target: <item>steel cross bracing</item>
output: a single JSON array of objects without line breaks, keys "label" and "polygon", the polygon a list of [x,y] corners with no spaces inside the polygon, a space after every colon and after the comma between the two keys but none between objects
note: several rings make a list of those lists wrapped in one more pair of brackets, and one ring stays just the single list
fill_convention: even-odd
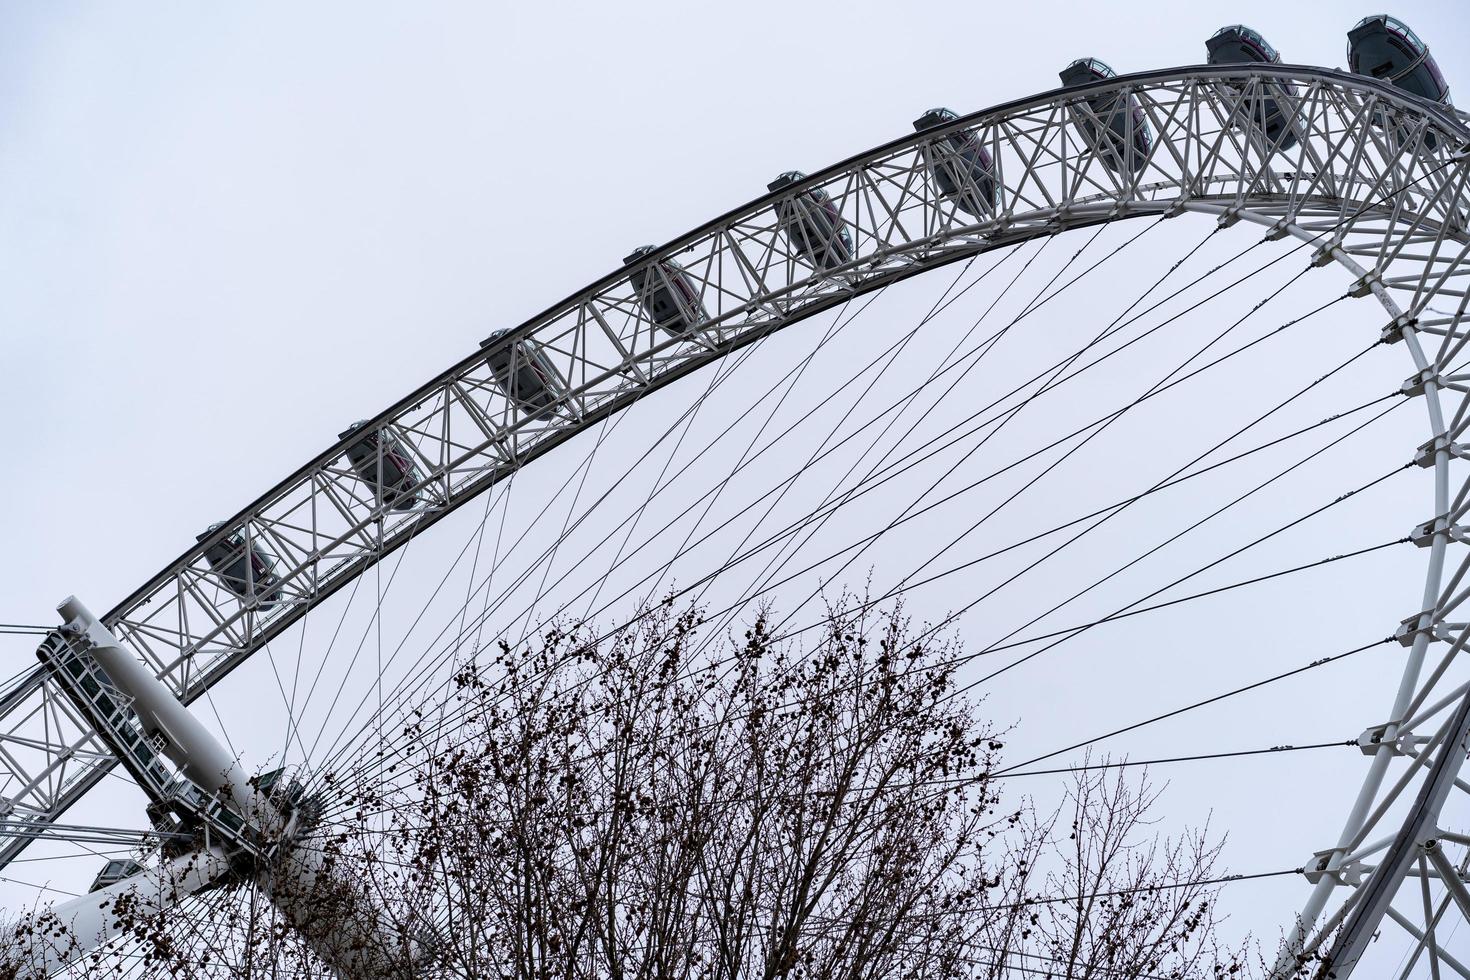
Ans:
[{"label": "steel cross bracing", "polygon": [[[551,409],[512,402],[482,350],[467,357],[369,422],[363,431],[379,431],[377,472],[382,483],[385,447],[394,441],[414,458],[417,502],[379,496],[344,453],[357,435],[337,443],[199,542],[102,619],[185,703],[191,702],[312,608],[445,514],[596,421],[747,343],[870,290],[959,259],[1065,230],[1135,216],[1207,211],[1225,225],[1244,219],[1305,243],[1303,261],[1340,263],[1352,272],[1352,294],[1376,297],[1387,309],[1384,338],[1403,342],[1415,363],[1404,393],[1425,398],[1432,430],[1419,460],[1436,471],[1437,498],[1415,533],[1430,555],[1424,606],[1403,629],[1408,652],[1402,686],[1372,752],[1369,776],[1341,840],[1307,869],[1317,882],[1310,917],[1330,927],[1372,916],[1365,883],[1392,894],[1428,840],[1406,858],[1390,843],[1379,874],[1364,864],[1370,833],[1397,833],[1384,815],[1433,781],[1470,791],[1456,776],[1467,735],[1453,724],[1467,691],[1448,682],[1450,656],[1424,670],[1432,642],[1458,653],[1467,634],[1449,621],[1470,594],[1470,536],[1457,525],[1470,509],[1470,482],[1451,492],[1470,418],[1467,359],[1467,132],[1463,118],[1363,76],[1297,66],[1220,66],[1148,72],[1020,100],[877,148],[725,215],[569,297],[487,347],[516,369],[534,363],[557,398]],[[110,750],[40,667],[0,694],[0,820],[39,832],[116,764]],[[994,160],[995,204],[979,218],[960,209],[931,180],[922,147],[971,129]],[[826,190],[852,235],[852,253],[820,269],[793,248],[773,205],[817,188]],[[629,273],[659,276],[658,263],[676,258],[699,294],[701,323],[687,334],[662,330],[645,309]],[[205,553],[235,533],[273,557],[280,591],[257,590],[252,569],[241,599]],[[1145,154],[1131,138],[1100,140],[1108,122],[1093,110],[1115,92],[1134,97],[1153,137]],[[1269,99],[1295,121],[1272,143],[1256,123]],[[37,836],[31,831],[11,837],[0,851],[1,867]],[[1347,909],[1320,916],[1343,887],[1352,892]],[[1406,761],[1403,786],[1387,778],[1392,761]],[[1440,796],[1419,827],[1437,829]]]}]

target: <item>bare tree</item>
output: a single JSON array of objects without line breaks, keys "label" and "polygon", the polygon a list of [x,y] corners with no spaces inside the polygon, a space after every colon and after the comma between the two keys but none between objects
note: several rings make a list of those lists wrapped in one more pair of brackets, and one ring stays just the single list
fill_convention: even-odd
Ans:
[{"label": "bare tree", "polygon": [[714,653],[702,644],[698,614],[659,609],[609,637],[595,638],[585,630],[551,631],[533,651],[502,648],[492,664],[466,664],[451,702],[415,721],[405,734],[418,747],[394,790],[374,803],[388,813],[395,867],[408,870],[423,906],[441,910],[440,942],[446,968],[466,977],[564,978],[993,977],[1229,976],[1239,963],[1216,948],[1210,888],[1217,851],[1202,834],[1174,842],[1155,839],[1146,819],[1156,794],[1097,774],[1078,777],[1066,811],[1041,820],[1024,805],[1006,810],[993,774],[1002,742],[955,689],[953,673],[961,652],[952,637],[911,636],[900,609],[880,614],[860,602],[853,612],[834,611],[809,649],[770,637],[765,615]]},{"label": "bare tree", "polygon": [[[309,845],[328,850],[336,889],[371,898],[387,917],[384,944],[402,950],[412,936],[433,949],[434,968],[403,966],[404,975],[523,980],[776,980],[780,978],[1219,978],[1243,975],[1241,959],[1218,948],[1212,889],[1219,847],[1203,833],[1161,840],[1149,820],[1158,793],[1101,769],[1080,771],[1062,807],[1042,815],[1024,801],[1006,806],[995,773],[1003,742],[953,682],[962,651],[953,636],[911,631],[902,612],[858,604],[835,610],[807,645],[771,636],[768,616],[758,614],[742,636],[708,638],[698,611],[659,606],[607,636],[583,626],[551,629],[526,647],[465,660],[443,700],[413,710],[394,737],[352,769],[321,776],[313,803],[319,814]],[[133,944],[152,958],[154,976],[317,977],[321,967],[253,886],[228,886],[197,910],[216,919],[208,939],[192,924],[139,916]]]}]

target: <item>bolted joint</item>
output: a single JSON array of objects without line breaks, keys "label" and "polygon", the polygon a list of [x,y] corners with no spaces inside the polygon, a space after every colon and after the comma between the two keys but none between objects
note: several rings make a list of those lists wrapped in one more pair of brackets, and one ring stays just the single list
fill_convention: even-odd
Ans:
[{"label": "bolted joint", "polygon": [[1427,626],[1422,627],[1418,624],[1425,613],[1421,612],[1404,618],[1392,637],[1403,646],[1410,647],[1421,633],[1428,636],[1430,642],[1449,642],[1453,640],[1457,631],[1466,628],[1469,624],[1461,623],[1432,622]]},{"label": "bolted joint", "polygon": [[1432,545],[1437,537],[1444,536],[1449,542],[1465,544],[1470,542],[1470,535],[1463,526],[1450,524],[1446,516],[1441,516],[1416,526],[1411,533],[1410,540],[1416,547],[1424,548]]},{"label": "bolted joint", "polygon": [[1446,452],[1451,459],[1467,458],[1470,454],[1470,448],[1458,443],[1452,442],[1447,434],[1442,434],[1419,446],[1412,463],[1422,468],[1428,468],[1434,465],[1436,455],[1442,451]]},{"label": "bolted joint", "polygon": [[1401,314],[1381,330],[1380,343],[1393,344],[1402,341],[1405,330],[1417,327],[1418,319],[1407,314]]},{"label": "bolted joint", "polygon": [[1316,249],[1309,263],[1312,268],[1322,268],[1338,257],[1341,253],[1339,242],[1330,242]]},{"label": "bolted joint", "polygon": [[1434,367],[1428,367],[1407,379],[1401,384],[1400,393],[1407,397],[1414,397],[1425,394],[1426,386],[1432,383],[1437,387],[1443,387],[1439,371]]},{"label": "bolted joint", "polygon": [[1309,883],[1314,885],[1326,878],[1338,885],[1356,886],[1361,885],[1370,869],[1363,861],[1354,859],[1337,864],[1337,860],[1342,856],[1343,852],[1339,847],[1314,853],[1313,857],[1304,865],[1302,873]]},{"label": "bolted joint", "polygon": [[1347,295],[1352,298],[1361,298],[1369,295],[1377,285],[1381,287],[1381,278],[1376,271],[1367,273],[1361,277],[1349,288]]},{"label": "bolted joint", "polygon": [[1220,229],[1225,229],[1233,226],[1238,223],[1241,219],[1240,215],[1241,209],[1238,205],[1232,205],[1225,210],[1217,219],[1217,227]]},{"label": "bolted joint", "polygon": [[1269,229],[1264,236],[1266,241],[1278,241],[1287,237],[1290,232],[1291,223],[1283,218],[1276,221]]},{"label": "bolted joint", "polygon": [[[1424,856],[1430,856],[1437,852],[1443,853],[1443,840],[1446,836],[1445,831],[1436,826],[1431,825],[1423,830],[1414,843]],[[1470,881],[1470,871],[1463,867],[1451,867],[1437,861],[1437,869],[1442,876],[1452,872],[1455,880],[1463,884]]]},{"label": "bolted joint", "polygon": [[1417,746],[1425,744],[1431,740],[1429,736],[1416,736],[1409,732],[1400,732],[1390,736],[1388,731],[1395,723],[1386,723],[1366,729],[1358,738],[1357,743],[1362,753],[1369,756],[1375,755],[1386,745],[1395,756],[1417,756]]}]

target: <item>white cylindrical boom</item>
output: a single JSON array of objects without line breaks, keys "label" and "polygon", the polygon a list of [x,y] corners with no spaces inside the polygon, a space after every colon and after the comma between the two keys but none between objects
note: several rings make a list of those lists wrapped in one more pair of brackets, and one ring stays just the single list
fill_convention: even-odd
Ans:
[{"label": "white cylindrical boom", "polygon": [[[183,855],[97,891],[64,902],[47,905],[22,916],[0,943],[0,975],[44,977],[59,971],[120,934],[142,925],[223,878],[230,870],[229,858],[219,848],[208,848]],[[15,973],[2,972],[14,966]]]},{"label": "white cylindrical boom", "polygon": [[142,722],[146,735],[162,735],[161,752],[191,780],[211,794],[224,788],[240,813],[254,816],[256,795],[239,763],[159,679],[128,650],[124,649],[110,631],[73,595],[58,607],[68,629],[84,633],[91,647],[91,653],[117,688],[132,699],[132,708]]}]

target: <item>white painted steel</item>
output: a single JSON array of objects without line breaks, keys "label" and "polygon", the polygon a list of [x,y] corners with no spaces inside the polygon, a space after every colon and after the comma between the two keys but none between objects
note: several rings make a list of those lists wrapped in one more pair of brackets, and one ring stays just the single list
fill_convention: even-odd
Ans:
[{"label": "white painted steel", "polygon": [[[23,966],[17,976],[46,976],[64,969],[97,948],[106,945],[136,923],[163,914],[222,880],[230,872],[230,861],[221,848],[203,848],[162,862],[158,867],[140,873],[108,887],[68,901],[46,906],[20,918],[0,947],[8,955],[5,962]],[[123,918],[117,912],[121,900],[131,911]]]},{"label": "white painted steel", "polygon": [[[61,634],[84,640],[85,653],[100,663],[113,685],[128,698],[146,733],[166,736],[162,751],[181,773],[209,794],[224,794],[245,819],[255,845],[226,848],[213,842],[208,820],[200,829],[200,841],[188,853],[163,862],[158,872],[145,872],[98,892],[50,909],[51,921],[68,925],[67,931],[44,943],[39,953],[47,970],[58,969],[128,929],[116,912],[118,896],[134,895],[140,902],[133,920],[167,912],[207,887],[254,878],[326,966],[343,980],[387,980],[400,974],[402,959],[417,960],[420,951],[415,940],[386,924],[370,900],[332,868],[330,858],[296,826],[259,790],[249,783],[242,762],[231,755],[206,727],[73,596],[58,607],[65,620]],[[12,938],[22,950],[36,918],[22,921]],[[231,827],[217,838],[235,837]]]},{"label": "white painted steel", "polygon": [[[1423,671],[1431,645],[1446,637],[1457,652],[1468,635],[1446,618],[1470,597],[1459,583],[1470,570],[1470,552],[1454,535],[1470,504],[1458,442],[1470,426],[1470,402],[1454,371],[1470,340],[1465,310],[1470,291],[1467,129],[1463,118],[1374,80],[1318,67],[1256,65],[1185,68],[1138,74],[1020,100],[878,147],[729,213],[591,285],[499,338],[493,348],[556,379],[555,405],[522,412],[477,350],[366,424],[394,432],[421,472],[417,507],[400,512],[386,508],[335,444],[234,517],[101,618],[181,703],[191,702],[313,607],[449,512],[543,453],[644,395],[766,335],[867,291],[982,252],[1071,229],[1130,217],[1200,211],[1268,227],[1268,237],[1293,236],[1350,271],[1353,295],[1372,296],[1386,309],[1385,339],[1403,343],[1415,373],[1410,389],[1426,404],[1431,438],[1420,452],[1435,472],[1429,550],[1421,607],[1403,628],[1408,652],[1384,732],[1404,735],[1403,719],[1466,706],[1439,669]],[[40,670],[0,694],[0,818],[44,828],[92,786],[112,764],[105,748]],[[1312,950],[1324,932],[1343,922],[1355,937],[1376,929],[1405,875],[1401,828],[1384,861],[1362,886],[1347,887],[1333,873],[1384,812],[1384,784],[1396,758],[1390,736],[1375,751],[1362,788],[1327,858],[1301,920],[1297,943]],[[961,130],[971,130],[996,162],[997,206],[982,220],[961,212],[928,179],[924,146]],[[778,203],[818,187],[827,193],[854,238],[852,259],[829,269],[816,268],[795,251],[781,229]],[[674,337],[651,321],[628,277],[665,259],[679,260],[709,317],[697,330]],[[235,531],[278,558],[279,602],[238,594],[204,556],[209,547]],[[1100,128],[1091,101],[1114,93],[1135,99],[1155,137],[1149,148],[1090,145]],[[1433,760],[1418,771],[1418,821],[1465,757],[1463,741],[1448,731]],[[1251,128],[1266,98],[1293,116],[1296,145],[1284,150]],[[25,835],[0,848],[1,866],[35,835]]]}]

